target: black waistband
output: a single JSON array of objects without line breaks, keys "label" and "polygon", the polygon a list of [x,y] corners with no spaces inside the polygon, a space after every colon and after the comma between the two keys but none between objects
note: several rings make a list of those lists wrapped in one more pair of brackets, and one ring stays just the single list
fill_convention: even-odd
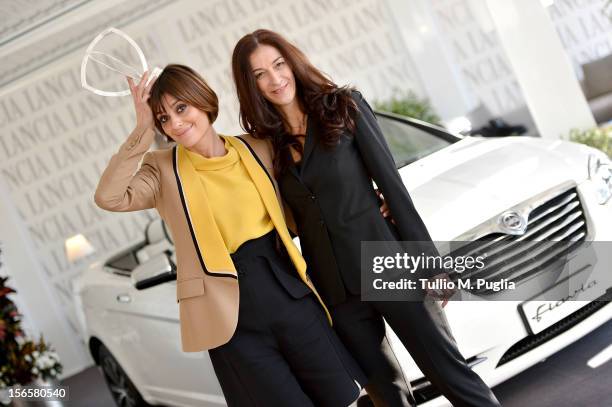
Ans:
[{"label": "black waistband", "polygon": [[273,230],[268,233],[258,238],[252,239],[245,242],[232,254],[230,255],[233,262],[235,263],[242,262],[256,256],[278,256],[279,252],[277,249],[277,234],[275,230]]}]

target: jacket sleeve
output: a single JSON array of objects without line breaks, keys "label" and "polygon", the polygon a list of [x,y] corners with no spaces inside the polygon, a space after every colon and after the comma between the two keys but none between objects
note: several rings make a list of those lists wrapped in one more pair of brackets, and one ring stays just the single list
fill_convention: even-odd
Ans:
[{"label": "jacket sleeve", "polygon": [[[355,141],[367,170],[382,193],[394,220],[400,237],[404,241],[415,242],[410,245],[416,245],[426,255],[435,255],[439,254],[424,223],[419,215],[399,174],[390,150],[376,119],[372,109],[359,92],[354,92],[353,96],[359,111],[356,122]],[[428,270],[429,277],[445,271],[446,270]]]},{"label": "jacket sleeve", "polygon": [[[100,208],[111,211],[118,212],[133,211],[154,208],[159,195],[159,171],[153,154],[149,153],[145,154],[152,144],[154,137],[154,129],[148,129],[144,131],[136,129],[128,137],[126,141],[122,144],[117,153],[113,155],[108,165],[102,174],[95,192],[94,201]],[[145,155],[139,170],[138,164]]]}]

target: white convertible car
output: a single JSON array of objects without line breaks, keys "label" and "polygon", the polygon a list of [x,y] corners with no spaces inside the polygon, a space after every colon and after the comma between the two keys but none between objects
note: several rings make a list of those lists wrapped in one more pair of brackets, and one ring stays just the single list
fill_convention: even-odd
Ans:
[{"label": "white convertible car", "polygon": [[[488,241],[520,239],[522,235],[535,239],[586,241],[612,241],[611,162],[603,153],[585,146],[563,141],[521,137],[490,139],[475,137],[459,137],[422,122],[382,113],[378,117],[406,185],[434,240],[439,241],[468,240],[477,246]],[[207,353],[182,353],[180,345],[173,246],[162,222],[158,220],[149,225],[142,242],[113,256],[103,264],[93,265],[76,283],[76,294],[82,306],[83,330],[93,358],[101,367],[114,398],[119,406],[161,405],[176,406],[221,406],[225,403]],[[473,368],[489,385],[494,386],[544,359],[597,328],[612,317],[612,304],[604,301],[564,301],[561,297],[538,324],[528,314],[535,309],[528,301],[451,301],[445,309],[449,323],[461,351]],[[426,406],[449,405],[424,377],[390,330],[391,341],[406,375],[411,381],[418,401]],[[517,264],[509,278],[519,284],[528,275],[551,272]],[[522,216],[525,223],[521,230],[506,234],[500,227],[504,217],[511,227]],[[550,253],[528,253],[529,258],[545,264]],[[611,287],[599,284],[597,297]]]}]

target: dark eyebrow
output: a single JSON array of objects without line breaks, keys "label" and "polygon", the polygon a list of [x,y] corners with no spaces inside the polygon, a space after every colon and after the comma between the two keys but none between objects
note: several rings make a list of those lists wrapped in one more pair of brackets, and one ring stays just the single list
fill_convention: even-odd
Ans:
[{"label": "dark eyebrow", "polygon": [[[277,62],[280,59],[284,57],[282,55],[278,57],[273,61],[273,64]],[[251,71],[254,72],[258,70],[263,70],[263,68],[256,68]]]},{"label": "dark eyebrow", "polygon": [[[159,116],[166,113],[165,108],[164,110],[162,106],[162,109],[156,113],[156,117],[160,117]],[[171,105],[171,107],[174,107],[179,101],[180,103],[180,99],[176,99]]]}]

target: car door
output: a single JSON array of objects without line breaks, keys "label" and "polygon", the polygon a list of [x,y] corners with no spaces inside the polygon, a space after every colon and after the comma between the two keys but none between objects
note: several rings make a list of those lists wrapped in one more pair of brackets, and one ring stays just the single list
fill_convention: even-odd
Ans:
[{"label": "car door", "polygon": [[126,258],[107,262],[106,270],[113,274],[104,286],[99,288],[98,297],[103,296],[107,316],[106,335],[107,346],[136,385],[143,396],[149,395],[159,402],[170,405],[186,405],[209,406],[226,405],[221,390],[215,375],[207,352],[186,353],[181,350],[178,305],[176,299],[176,281],[155,283],[147,288],[137,289],[134,283],[134,275],[145,273],[154,277],[166,271],[162,265],[172,260],[166,251],[150,256],[143,256],[142,251],[147,249],[146,245],[125,254]]}]

